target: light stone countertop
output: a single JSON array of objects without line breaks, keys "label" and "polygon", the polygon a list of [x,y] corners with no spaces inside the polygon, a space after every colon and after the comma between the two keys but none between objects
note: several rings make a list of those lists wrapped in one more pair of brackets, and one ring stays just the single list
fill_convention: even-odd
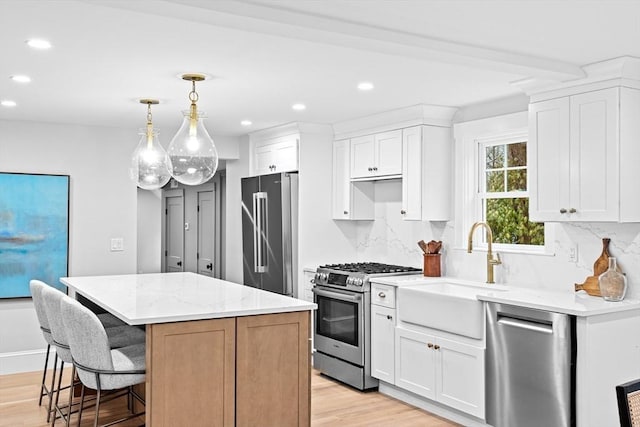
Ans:
[{"label": "light stone countertop", "polygon": [[620,302],[608,302],[601,298],[588,295],[585,291],[573,292],[552,291],[527,287],[511,286],[502,284],[496,285],[448,277],[398,276],[383,278],[372,278],[371,282],[400,287],[413,286],[428,286],[432,284],[444,282],[469,286],[477,289],[475,298],[482,301],[501,303],[542,310],[574,315],[583,317],[611,313],[633,310],[640,310],[640,301],[626,298]]},{"label": "light stone countertop", "polygon": [[61,278],[62,283],[131,325],[138,325],[266,314],[300,311],[316,310],[317,305],[313,303],[194,273],[159,273],[155,274],[141,274],[102,276],[70,277]]}]

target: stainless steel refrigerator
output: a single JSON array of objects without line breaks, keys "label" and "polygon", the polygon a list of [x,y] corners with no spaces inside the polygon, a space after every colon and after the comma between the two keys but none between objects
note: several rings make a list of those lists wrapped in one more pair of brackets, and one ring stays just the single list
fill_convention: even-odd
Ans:
[{"label": "stainless steel refrigerator", "polygon": [[289,296],[297,296],[294,275],[297,271],[298,201],[298,173],[279,173],[253,177],[241,178],[242,198],[243,256],[243,273],[245,285]]}]

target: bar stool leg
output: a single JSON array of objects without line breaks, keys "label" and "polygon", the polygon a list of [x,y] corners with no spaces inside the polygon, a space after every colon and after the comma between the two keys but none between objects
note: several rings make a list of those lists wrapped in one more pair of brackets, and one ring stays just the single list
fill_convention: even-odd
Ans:
[{"label": "bar stool leg", "polygon": [[[39,401],[38,405],[41,406],[42,404],[42,400],[45,393],[46,388],[45,384],[46,380],[46,374],[48,366],[48,362],[50,351],[50,344],[47,344],[47,348],[45,361],[42,379],[41,386]],[[47,389],[47,393],[48,395],[48,391]]]},{"label": "bar stool leg", "polygon": [[55,383],[55,379],[56,375],[58,356],[56,351],[56,353],[54,359],[54,367],[53,372],[50,389],[49,390],[49,401],[47,411],[47,423],[50,423],[51,409],[53,397],[53,392]]},{"label": "bar stool leg", "polygon": [[[53,407],[53,418],[51,421],[51,426],[53,427],[55,426],[55,422],[57,418],[58,409],[58,405],[62,379],[64,366],[64,361],[62,361],[61,364],[58,380],[57,388],[52,393],[56,392],[55,393],[55,401]],[[52,398],[53,400],[53,396],[52,394]]]},{"label": "bar stool leg", "polygon": [[78,418],[77,427],[80,427],[81,419],[82,415],[83,407],[85,392],[85,388],[84,384],[82,384],[81,391],[81,397],[79,410],[78,414]]}]

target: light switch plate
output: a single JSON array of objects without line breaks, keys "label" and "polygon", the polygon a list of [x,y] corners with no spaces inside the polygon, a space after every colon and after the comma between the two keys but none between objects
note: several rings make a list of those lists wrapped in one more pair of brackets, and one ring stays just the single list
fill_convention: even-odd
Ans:
[{"label": "light switch plate", "polygon": [[577,263],[578,259],[578,248],[576,244],[574,244],[568,248],[568,253],[569,261],[572,262]]},{"label": "light switch plate", "polygon": [[110,249],[112,252],[119,251],[124,251],[123,238],[111,238],[110,245]]}]

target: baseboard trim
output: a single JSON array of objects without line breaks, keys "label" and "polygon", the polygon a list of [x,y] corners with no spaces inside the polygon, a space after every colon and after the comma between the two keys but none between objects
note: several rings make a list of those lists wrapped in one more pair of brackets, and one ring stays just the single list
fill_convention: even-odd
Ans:
[{"label": "baseboard trim", "polygon": [[380,381],[379,386],[379,392],[439,416],[468,427],[484,427],[489,426],[483,420],[476,418],[453,409],[429,400],[415,394],[402,389],[394,385]]},{"label": "baseboard trim", "polygon": [[[0,375],[5,375],[25,372],[40,371],[44,368],[44,361],[46,353],[46,349],[42,349],[25,351],[0,353]],[[49,357],[49,367],[53,369],[53,362],[55,354],[55,349],[52,346]]]}]

